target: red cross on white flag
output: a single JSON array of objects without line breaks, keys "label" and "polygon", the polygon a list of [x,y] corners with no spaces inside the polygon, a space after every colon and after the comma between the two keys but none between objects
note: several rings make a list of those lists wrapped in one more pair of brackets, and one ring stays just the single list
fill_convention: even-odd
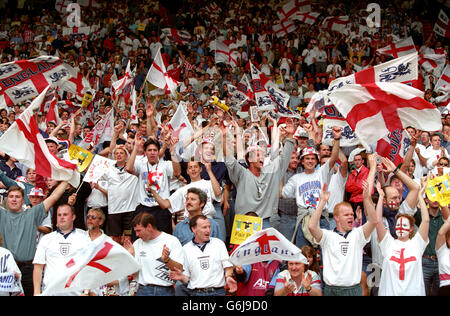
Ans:
[{"label": "red cross on white flag", "polygon": [[386,46],[377,50],[377,53],[391,56],[395,58],[396,58],[407,55],[413,53],[417,51],[413,41],[412,37],[408,37],[408,38],[393,42]]},{"label": "red cross on white flag", "polygon": [[159,49],[151,66],[147,74],[146,79],[152,84],[157,87],[166,91],[170,91],[174,95],[176,94],[175,91],[178,85],[178,83],[175,79],[171,77],[167,71],[166,66],[161,55],[161,50]]}]

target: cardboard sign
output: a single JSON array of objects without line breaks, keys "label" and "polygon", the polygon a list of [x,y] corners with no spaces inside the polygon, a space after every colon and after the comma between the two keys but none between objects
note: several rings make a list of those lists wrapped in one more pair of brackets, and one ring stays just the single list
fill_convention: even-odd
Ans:
[{"label": "cardboard sign", "polygon": [[92,153],[80,147],[73,144],[72,143],[68,150],[70,158],[77,161],[78,166],[77,168],[79,172],[82,172],[87,169],[87,168],[91,162],[94,156]]},{"label": "cardboard sign", "polygon": [[449,174],[445,174],[445,175],[437,177],[433,179],[429,179],[427,182],[426,194],[429,200],[434,201],[438,201],[441,206],[445,206],[450,204],[450,181]]},{"label": "cardboard sign", "polygon": [[234,219],[231,236],[230,243],[233,244],[239,245],[249,237],[262,229],[262,218],[258,217],[251,216],[241,215],[236,214]]}]

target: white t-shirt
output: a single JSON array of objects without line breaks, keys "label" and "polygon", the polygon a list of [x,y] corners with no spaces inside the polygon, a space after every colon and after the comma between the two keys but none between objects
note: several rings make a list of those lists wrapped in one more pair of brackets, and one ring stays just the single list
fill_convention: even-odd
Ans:
[{"label": "white t-shirt", "polygon": [[[88,235],[82,230],[76,228],[65,237],[62,233],[57,231],[44,235],[41,239],[38,245],[33,262],[33,264],[45,264],[43,283],[43,290],[50,284],[59,278],[61,273],[63,273],[66,269],[66,264],[74,255],[78,251],[87,247],[91,241]],[[64,295],[79,295],[79,290],[77,293],[72,292],[61,294]]]},{"label": "white t-shirt", "polygon": [[[177,212],[181,210],[185,210],[185,203],[187,192],[189,188],[196,188],[200,189],[205,192],[207,196],[207,200],[206,204],[203,209],[203,215],[207,216],[212,218],[215,213],[215,209],[213,205],[213,200],[220,203],[221,197],[217,197],[214,193],[211,181],[202,179],[202,180],[190,183],[176,190],[169,198],[171,204],[171,208],[168,210],[172,213]],[[187,212],[185,215],[188,216]]]},{"label": "white t-shirt", "polygon": [[293,175],[282,189],[282,198],[296,198],[296,203],[299,208],[315,210],[320,200],[320,196],[323,183],[329,183],[331,178],[332,172],[329,167],[329,161],[328,161],[312,174],[307,174],[304,172]]},{"label": "white t-shirt", "polygon": [[429,241],[424,241],[418,232],[412,239],[405,242],[395,239],[387,232],[380,244],[380,248],[384,257],[380,282],[379,291],[379,296],[426,296],[422,268],[422,255]]},{"label": "white t-shirt", "polygon": [[149,173],[153,174],[157,184],[156,189],[161,198],[165,199],[169,198],[170,194],[169,185],[169,180],[173,175],[173,169],[171,161],[159,160],[157,164],[153,165],[149,165],[147,158],[143,159],[136,159],[134,166],[136,175],[138,173],[138,178],[139,202],[144,205],[150,207],[159,206],[155,199],[147,188],[148,179]]},{"label": "white t-shirt", "polygon": [[[0,272],[1,274],[12,273],[16,272],[20,274],[22,273],[16,263],[12,254],[8,249],[1,247],[0,248]],[[23,292],[19,280],[17,280],[13,282],[14,284],[14,288],[17,289],[17,292]],[[9,296],[10,292],[6,292],[0,291],[0,296]]]},{"label": "white t-shirt", "polygon": [[447,246],[445,242],[437,251],[437,254],[439,266],[440,286],[441,287],[450,285],[450,250]]},{"label": "white t-shirt", "polygon": [[128,173],[124,170],[121,171],[115,167],[107,170],[103,177],[108,183],[108,214],[116,214],[134,211],[139,203],[138,178],[134,175]]},{"label": "white t-shirt", "polygon": [[226,285],[224,274],[224,269],[233,266],[229,261],[229,256],[225,244],[219,239],[211,237],[209,243],[204,247],[203,251],[191,241],[183,246],[183,250],[185,258],[184,274],[190,277],[188,288],[191,289],[218,287],[222,287]]},{"label": "white t-shirt", "polygon": [[181,244],[177,238],[162,231],[161,233],[157,238],[145,242],[139,238],[133,244],[135,252],[135,258],[140,265],[140,269],[137,278],[137,282],[142,285],[149,285],[170,286],[175,283],[169,277],[170,270],[167,267],[162,261],[161,257],[164,244],[170,251],[170,258],[175,261],[183,265],[184,265],[184,257]]},{"label": "white t-shirt", "polygon": [[323,262],[323,279],[326,284],[332,286],[352,286],[360,283],[362,267],[363,248],[370,240],[370,236],[366,239],[363,232],[362,226],[361,226],[350,231],[346,238],[335,232],[323,229],[322,230],[323,235],[319,243],[322,248]]}]

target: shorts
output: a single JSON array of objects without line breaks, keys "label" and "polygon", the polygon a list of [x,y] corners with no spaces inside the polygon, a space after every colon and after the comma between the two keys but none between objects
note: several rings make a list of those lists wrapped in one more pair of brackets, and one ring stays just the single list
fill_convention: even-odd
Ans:
[{"label": "shorts", "polygon": [[110,214],[108,215],[108,219],[106,227],[106,230],[110,236],[121,236],[125,231],[125,235],[131,235],[131,222],[133,218],[135,213],[134,211],[129,211],[131,212],[127,212],[116,214]]}]

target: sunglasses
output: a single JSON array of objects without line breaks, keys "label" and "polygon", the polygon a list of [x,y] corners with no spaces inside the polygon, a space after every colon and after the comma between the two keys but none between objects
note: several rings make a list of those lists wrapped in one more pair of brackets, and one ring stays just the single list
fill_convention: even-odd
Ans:
[{"label": "sunglasses", "polygon": [[100,218],[96,215],[87,215],[86,218],[89,219],[94,219],[94,220],[98,218]]},{"label": "sunglasses", "polygon": [[440,166],[444,166],[448,167],[448,164],[446,163],[439,163]]}]

